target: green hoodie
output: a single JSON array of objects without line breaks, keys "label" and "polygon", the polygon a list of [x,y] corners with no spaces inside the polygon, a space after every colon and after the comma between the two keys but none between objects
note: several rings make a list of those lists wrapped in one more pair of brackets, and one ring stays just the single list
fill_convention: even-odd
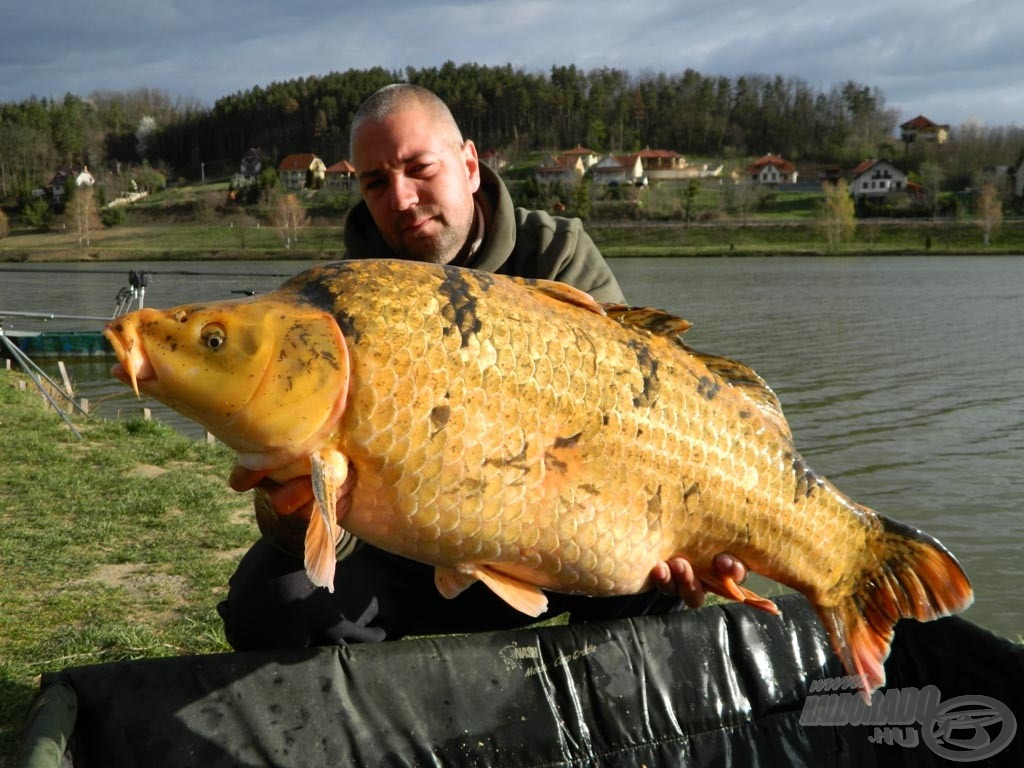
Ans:
[{"label": "green hoodie", "polygon": [[[486,166],[480,164],[481,186],[475,196],[485,217],[484,241],[469,266],[482,271],[521,277],[557,280],[586,291],[601,302],[626,303],[620,287],[606,262],[578,219],[552,216],[543,211],[514,207],[509,192],[499,176]],[[365,202],[360,202],[349,214],[345,227],[346,258],[396,258],[379,233]]]}]

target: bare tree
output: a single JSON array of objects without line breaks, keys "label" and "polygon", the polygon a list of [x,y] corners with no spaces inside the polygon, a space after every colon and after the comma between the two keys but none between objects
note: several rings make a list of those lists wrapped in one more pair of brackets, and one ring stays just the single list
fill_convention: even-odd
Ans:
[{"label": "bare tree", "polygon": [[840,244],[850,239],[856,230],[855,206],[846,179],[841,179],[835,184],[824,184],[824,195],[821,207],[819,223],[826,234],[829,250],[836,250]]},{"label": "bare tree", "polygon": [[66,202],[66,215],[70,224],[77,233],[79,246],[90,247],[91,232],[100,226],[99,217],[94,192],[92,188],[87,185],[77,189],[70,195],[71,199]]},{"label": "bare tree", "polygon": [[999,232],[1003,219],[1002,204],[997,188],[993,183],[988,182],[982,185],[978,198],[976,208],[977,223],[982,230],[985,248],[990,245],[992,237]]},{"label": "bare tree", "polygon": [[273,225],[278,229],[286,248],[290,249],[291,245],[298,242],[298,231],[309,224],[309,217],[302,206],[298,201],[295,194],[280,195],[276,200],[272,216]]}]

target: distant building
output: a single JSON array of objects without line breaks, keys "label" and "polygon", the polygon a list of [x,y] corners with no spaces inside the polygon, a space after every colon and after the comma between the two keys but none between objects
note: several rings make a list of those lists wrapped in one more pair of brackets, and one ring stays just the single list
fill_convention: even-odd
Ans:
[{"label": "distant building", "polygon": [[949,125],[935,123],[923,115],[918,116],[900,125],[901,139],[904,143],[910,143],[918,140],[944,144],[948,140],[950,127]]},{"label": "distant building", "polygon": [[583,159],[578,155],[548,155],[534,170],[534,176],[539,183],[550,183],[559,182],[570,185],[575,185],[582,179],[586,171]]},{"label": "distant building", "polygon": [[770,153],[757,160],[746,168],[747,178],[754,183],[763,184],[797,184],[798,173],[794,164],[777,155]]},{"label": "distant building", "polygon": [[253,184],[258,180],[259,176],[263,169],[266,158],[260,148],[250,148],[243,156],[240,162],[239,171],[234,180],[236,184],[241,185]]},{"label": "distant building", "polygon": [[595,183],[607,185],[643,183],[644,171],[639,155],[618,156],[610,154],[600,159],[592,168],[591,173]]},{"label": "distant building", "polygon": [[95,183],[95,179],[86,165],[79,167],[72,167],[60,170],[54,175],[49,184],[50,193],[53,201],[58,204],[64,197],[68,186],[73,184],[76,188],[84,186],[92,187]]},{"label": "distant building", "polygon": [[479,160],[496,172],[499,172],[507,166],[508,162],[494,147],[483,149],[479,154]]},{"label": "distant building", "polygon": [[852,170],[850,190],[852,195],[856,198],[882,198],[894,193],[908,193],[908,177],[906,173],[896,167],[886,160],[869,159],[864,161]]},{"label": "distant building", "polygon": [[283,188],[287,190],[301,190],[307,186],[307,179],[310,175],[314,182],[324,182],[326,167],[324,161],[313,153],[288,154],[278,165],[278,173]]},{"label": "distant building", "polygon": [[325,180],[325,187],[330,190],[339,191],[351,190],[357,187],[357,176],[356,169],[346,160],[342,160],[326,168],[324,176]]}]

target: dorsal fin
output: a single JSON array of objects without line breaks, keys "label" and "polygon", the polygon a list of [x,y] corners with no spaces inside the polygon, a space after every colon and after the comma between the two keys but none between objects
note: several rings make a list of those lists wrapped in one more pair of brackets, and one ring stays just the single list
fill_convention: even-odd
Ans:
[{"label": "dorsal fin", "polygon": [[605,308],[589,294],[570,285],[552,280],[525,278],[510,276],[509,279],[528,289],[536,292],[555,300],[577,306],[600,315],[605,315]]},{"label": "dorsal fin", "polygon": [[631,307],[615,304],[604,304],[604,310],[607,315],[624,325],[644,329],[658,335],[673,336],[680,336],[693,326],[689,321],[660,309],[645,307]]},{"label": "dorsal fin", "polygon": [[687,320],[660,309],[609,304],[605,304],[604,309],[607,315],[626,326],[642,329],[654,334],[670,337],[681,347],[702,361],[711,372],[743,391],[788,437],[790,429],[783,414],[781,404],[778,398],[761,376],[748,366],[730,358],[700,352],[685,344],[680,337],[693,326]]},{"label": "dorsal fin", "polygon": [[683,345],[688,351],[703,362],[711,372],[743,391],[761,410],[772,421],[778,426],[786,436],[791,436],[790,428],[785,418],[780,401],[772,389],[758,373],[744,363],[725,357],[703,353]]}]

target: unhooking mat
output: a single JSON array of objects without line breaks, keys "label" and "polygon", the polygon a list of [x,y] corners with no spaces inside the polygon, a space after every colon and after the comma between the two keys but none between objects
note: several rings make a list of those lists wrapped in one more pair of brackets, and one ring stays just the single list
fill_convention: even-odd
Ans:
[{"label": "unhooking mat", "polygon": [[[983,764],[1024,766],[1023,735],[1014,739],[1013,721],[1024,713],[1024,651],[958,617],[924,624],[901,622],[887,668],[890,701],[872,707],[876,722],[865,724],[857,693],[844,690],[844,674],[807,602],[799,595],[780,597],[781,618],[734,603],[664,616],[538,629],[409,640],[370,645],[168,658],[79,667],[45,675],[27,724],[21,765],[27,768],[118,766],[528,766],[536,768],[612,766],[795,766],[950,765],[990,754]],[[989,706],[985,725],[972,707],[957,730],[942,722],[942,703],[981,696]],[[932,701],[924,723],[899,719],[925,700]],[[937,688],[930,700],[922,692],[929,684]]]}]

